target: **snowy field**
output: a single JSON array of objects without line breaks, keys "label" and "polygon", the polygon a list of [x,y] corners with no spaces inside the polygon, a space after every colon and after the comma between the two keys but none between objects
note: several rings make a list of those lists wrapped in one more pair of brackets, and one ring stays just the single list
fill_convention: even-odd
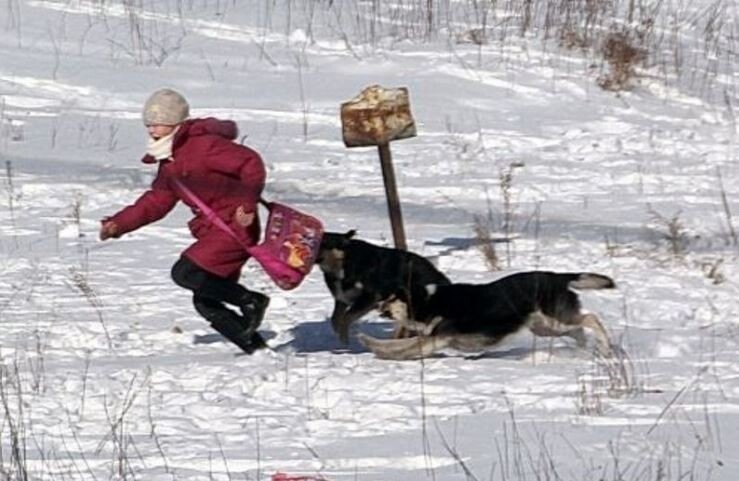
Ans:
[{"label": "snowy field", "polygon": [[[434,19],[424,14],[427,1],[166,0],[6,0],[0,8],[0,480],[269,480],[277,472],[336,480],[739,480],[739,249],[739,163],[737,159],[738,6],[736,1],[657,2],[662,10],[651,28],[658,49],[624,92],[605,91],[597,84],[609,70],[596,48],[565,48],[544,38],[543,24],[519,34],[526,13],[510,9],[515,2],[438,1]],[[525,269],[599,272],[615,278],[618,290],[581,293],[585,308],[598,314],[625,355],[607,363],[566,340],[536,341],[527,331],[517,334],[490,351],[472,355],[452,351],[421,361],[393,362],[376,359],[354,339],[347,347],[339,342],[326,319],[334,303],[316,271],[296,291],[280,291],[250,262],[241,281],[273,297],[262,330],[272,349],[243,357],[194,313],[188,293],[172,284],[168,270],[191,240],[185,224],[191,215],[182,205],[163,220],[113,242],[97,241],[98,220],[133,201],[150,183],[155,169],[139,162],[146,142],[139,109],[151,91],[167,85],[185,93],[194,114],[237,120],[244,142],[261,152],[268,167],[267,197],[294,205],[321,217],[330,231],[358,229],[360,238],[386,246],[392,242],[378,157],[372,148],[346,149],[341,138],[339,106],[369,85],[408,86],[419,136],[392,144],[409,248],[430,258],[455,281],[482,282]],[[501,271],[492,271],[480,250],[475,225],[491,234]],[[384,338],[393,328],[387,321],[372,314],[355,328]],[[482,27],[491,29],[484,41],[471,41]]]}]

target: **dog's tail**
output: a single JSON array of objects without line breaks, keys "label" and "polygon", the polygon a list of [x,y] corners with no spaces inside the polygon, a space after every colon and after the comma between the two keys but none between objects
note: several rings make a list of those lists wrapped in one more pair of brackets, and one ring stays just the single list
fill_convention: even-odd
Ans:
[{"label": "dog's tail", "polygon": [[373,337],[363,333],[359,333],[357,337],[361,343],[371,350],[378,358],[392,360],[406,360],[419,359],[427,357],[439,350],[449,346],[453,341],[453,336],[426,336],[424,335],[406,338],[396,339],[381,339]]},{"label": "dog's tail", "polygon": [[614,281],[609,277],[604,275],[593,273],[576,273],[574,274],[564,274],[572,277],[568,285],[573,288],[578,289],[600,289],[613,288],[616,286]]}]

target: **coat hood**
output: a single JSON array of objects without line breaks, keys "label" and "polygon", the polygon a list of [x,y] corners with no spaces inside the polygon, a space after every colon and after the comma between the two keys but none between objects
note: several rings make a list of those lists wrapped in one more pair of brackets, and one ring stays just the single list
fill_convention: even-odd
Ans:
[{"label": "coat hood", "polygon": [[[210,117],[208,118],[188,120],[182,123],[173,141],[173,150],[177,149],[184,141],[190,137],[209,135],[217,135],[230,140],[235,140],[238,135],[238,128],[235,122],[230,120],[222,120]],[[158,161],[152,156],[147,154],[142,158],[142,162],[148,164],[155,163]]]}]

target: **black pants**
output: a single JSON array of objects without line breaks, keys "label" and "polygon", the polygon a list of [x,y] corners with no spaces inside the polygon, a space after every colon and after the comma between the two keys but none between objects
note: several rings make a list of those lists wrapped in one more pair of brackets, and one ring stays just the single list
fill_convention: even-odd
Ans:
[{"label": "black pants", "polygon": [[212,321],[213,315],[237,315],[225,306],[224,303],[239,307],[251,292],[234,281],[214,275],[201,268],[185,257],[181,257],[173,266],[171,275],[176,284],[193,292],[193,301],[196,311],[207,320]]},{"label": "black pants", "polygon": [[[215,329],[247,353],[264,346],[264,340],[254,332],[254,319],[246,318],[243,312],[245,306],[249,304],[256,296],[266,298],[261,294],[250,291],[235,281],[217,276],[206,271],[185,257],[182,257],[173,265],[171,275],[176,284],[193,292],[193,303],[196,311],[204,318],[210,322]],[[226,304],[233,306],[242,311],[238,313],[228,308]],[[256,322],[261,322],[261,317]]]}]

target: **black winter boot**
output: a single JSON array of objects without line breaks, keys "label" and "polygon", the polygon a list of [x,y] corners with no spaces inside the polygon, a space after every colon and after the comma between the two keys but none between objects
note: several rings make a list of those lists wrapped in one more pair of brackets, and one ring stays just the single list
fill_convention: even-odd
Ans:
[{"label": "black winter boot", "polygon": [[260,326],[270,301],[269,297],[259,292],[250,291],[241,299],[240,307],[246,326],[247,331],[251,333],[255,333],[259,326]]},{"label": "black winter boot", "polygon": [[257,350],[268,346],[262,336],[256,332],[249,332],[249,329],[245,329],[244,325],[233,318],[224,317],[216,319],[211,322],[211,326],[217,331],[247,354],[251,354]]},{"label": "black winter boot", "polygon": [[261,335],[250,329],[248,324],[241,316],[227,308],[220,302],[197,295],[193,298],[195,308],[198,313],[210,322],[212,327],[227,339],[242,349],[245,353],[250,354],[256,350],[268,346]]}]

